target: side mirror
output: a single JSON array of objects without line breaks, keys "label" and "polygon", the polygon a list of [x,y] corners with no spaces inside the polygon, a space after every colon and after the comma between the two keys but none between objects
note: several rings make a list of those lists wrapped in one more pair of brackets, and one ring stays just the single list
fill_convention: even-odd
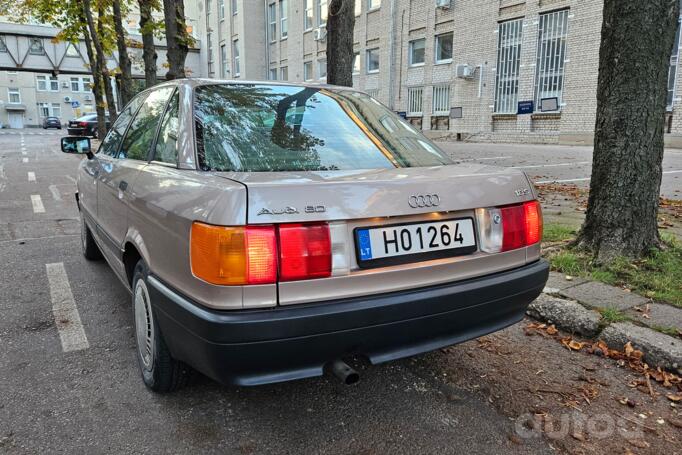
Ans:
[{"label": "side mirror", "polygon": [[90,158],[94,157],[91,151],[91,145],[90,138],[86,137],[76,136],[61,137],[61,149],[63,153],[74,154],[86,154]]}]

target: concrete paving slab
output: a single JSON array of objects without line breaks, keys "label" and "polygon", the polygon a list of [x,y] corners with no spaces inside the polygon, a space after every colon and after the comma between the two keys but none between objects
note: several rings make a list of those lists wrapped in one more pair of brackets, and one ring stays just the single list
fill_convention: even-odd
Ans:
[{"label": "concrete paving slab", "polygon": [[[566,280],[566,275],[561,273],[555,272],[550,272],[549,278],[546,285],[546,288],[552,290],[558,290],[560,291],[587,282],[587,280],[582,278],[577,277],[573,277],[572,280]],[[547,293],[557,293],[554,291],[549,291],[548,289]]]},{"label": "concrete paving slab", "polygon": [[649,304],[649,318],[644,317],[644,313],[633,309],[628,311],[627,314],[635,320],[648,326],[656,326],[666,328],[675,328],[682,331],[682,308],[679,308],[664,304]]},{"label": "concrete paving slab", "polygon": [[595,308],[607,308],[609,307],[624,311],[638,305],[645,305],[650,300],[633,293],[627,292],[621,289],[598,282],[587,282],[585,283],[563,289],[560,293],[565,297],[576,300],[587,306]]}]

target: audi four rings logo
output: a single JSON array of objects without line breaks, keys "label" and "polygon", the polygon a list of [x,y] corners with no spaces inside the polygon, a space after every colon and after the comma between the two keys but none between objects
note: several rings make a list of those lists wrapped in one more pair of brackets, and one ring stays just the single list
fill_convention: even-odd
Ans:
[{"label": "audi four rings logo", "polygon": [[413,195],[409,197],[408,202],[411,208],[415,208],[436,207],[440,205],[440,197],[436,194],[429,194],[425,195]]}]

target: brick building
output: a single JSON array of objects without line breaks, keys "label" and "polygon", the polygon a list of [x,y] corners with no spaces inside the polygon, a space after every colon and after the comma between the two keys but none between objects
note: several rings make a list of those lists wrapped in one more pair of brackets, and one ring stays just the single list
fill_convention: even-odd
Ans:
[{"label": "brick building", "polygon": [[[424,130],[430,136],[466,140],[553,143],[591,143],[595,121],[598,60],[603,1],[597,0],[356,0],[355,50],[356,56],[354,85],[368,92]],[[206,45],[202,47],[202,75],[215,78],[259,80],[324,81],[326,73],[325,40],[327,0],[199,0],[199,33]],[[671,61],[669,113],[665,120],[668,144],[682,145],[682,117],[674,114],[682,108],[682,100],[676,96],[677,46]]]}]

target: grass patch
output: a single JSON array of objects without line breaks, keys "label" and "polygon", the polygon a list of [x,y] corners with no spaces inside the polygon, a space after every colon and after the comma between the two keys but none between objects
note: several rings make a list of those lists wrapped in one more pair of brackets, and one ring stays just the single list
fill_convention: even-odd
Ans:
[{"label": "grass patch", "polygon": [[577,228],[575,227],[561,224],[549,223],[543,226],[543,242],[557,242],[569,240],[575,237],[577,233]]},{"label": "grass patch", "polygon": [[680,332],[677,328],[664,326],[652,325],[651,328],[659,332],[676,338],[680,337]]},{"label": "grass patch", "polygon": [[634,262],[623,258],[615,260],[611,264],[598,266],[593,263],[590,256],[582,252],[565,248],[550,252],[548,256],[553,269],[564,274],[583,277],[612,285],[626,287],[646,297],[659,301],[682,307],[682,244],[673,236],[666,234],[662,234],[666,247],[661,250],[654,250],[647,258]]},{"label": "grass patch", "polygon": [[619,310],[615,308],[611,307],[604,308],[599,308],[598,310],[602,317],[604,322],[609,324],[614,323],[629,321],[631,319]]}]

